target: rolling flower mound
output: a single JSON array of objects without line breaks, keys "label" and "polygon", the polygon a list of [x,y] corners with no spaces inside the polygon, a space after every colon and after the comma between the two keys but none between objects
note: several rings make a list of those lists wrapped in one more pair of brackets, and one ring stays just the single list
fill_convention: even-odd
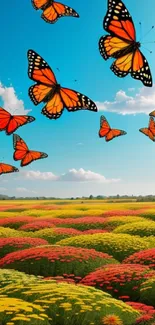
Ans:
[{"label": "rolling flower mound", "polygon": [[0,238],[4,237],[2,238],[17,237],[30,237],[30,232],[29,234],[23,231],[19,231],[14,229],[2,227],[0,227]]},{"label": "rolling flower mound", "polygon": [[143,218],[154,220],[155,222],[155,209],[149,209],[144,211],[140,214]]},{"label": "rolling flower mound", "polygon": [[77,277],[78,275],[79,280],[87,274],[100,266],[107,264],[114,263],[118,263],[112,257],[106,254],[98,252],[92,249],[86,249],[71,247],[52,246],[48,246],[38,247],[26,249],[21,251],[14,252],[6,255],[4,258],[0,259],[0,267],[9,269],[9,268],[18,270],[19,271],[23,271],[28,274],[40,275],[45,277],[54,276],[73,275]]},{"label": "rolling flower mound", "polygon": [[151,305],[155,307],[155,276],[153,277],[152,278],[147,280],[143,283],[142,284],[140,290],[140,301],[146,303],[147,305]]},{"label": "rolling flower mound", "polygon": [[133,216],[120,216],[122,217],[117,216],[116,217],[112,217],[106,218],[104,226],[104,228],[110,231],[114,230],[116,227],[130,223],[136,222],[145,221],[145,219],[141,217]]},{"label": "rolling flower mound", "polygon": [[1,297],[0,295],[0,318],[1,324],[8,325],[13,325],[17,324],[20,325],[24,325],[29,323],[35,325],[47,325],[49,324],[47,315],[44,314],[44,309],[40,306],[35,304],[29,303],[21,299],[7,297],[2,295]]},{"label": "rolling flower mound", "polygon": [[[56,226],[58,227],[71,228],[75,228],[75,229],[83,231],[83,230],[96,229],[100,229],[103,227],[104,229],[104,223],[105,219],[106,218],[93,216],[93,217],[72,218],[67,218],[63,219],[59,218],[53,218],[51,222]],[[46,219],[46,221],[49,221],[49,219]],[[25,229],[23,228],[22,228],[23,230]]]},{"label": "rolling flower mound", "polygon": [[56,228],[52,229],[50,228],[46,228],[35,232],[33,236],[34,237],[42,238],[47,240],[49,243],[53,244],[60,240],[65,238],[69,238],[73,236],[81,235],[81,231],[75,230],[77,229],[69,228]]},{"label": "rolling flower mound", "polygon": [[141,251],[130,256],[122,262],[125,263],[132,263],[136,264],[147,265],[151,268],[155,269],[155,248],[151,248],[151,249]]},{"label": "rolling flower mound", "polygon": [[56,243],[59,245],[64,246],[73,246],[78,247],[93,248],[97,251],[100,251],[108,254],[112,256],[116,259],[120,261],[124,260],[125,258],[134,253],[141,250],[149,248],[149,243],[141,238],[137,236],[138,237],[125,234],[104,233],[102,234],[85,235],[81,235],[71,238],[62,240]]},{"label": "rolling flower mound", "polygon": [[20,230],[29,231],[35,231],[46,228],[52,228],[56,226],[52,223],[52,218],[51,221],[40,220],[36,220],[36,221],[25,224],[20,227]]},{"label": "rolling flower mound", "polygon": [[143,213],[146,210],[142,209],[137,209],[139,210],[119,210],[107,211],[103,213],[103,216],[106,217],[124,216],[138,216],[138,215]]},{"label": "rolling flower mound", "polygon": [[4,257],[7,254],[18,250],[25,249],[30,247],[44,245],[48,244],[49,243],[45,240],[44,239],[27,237],[21,238],[10,237],[8,238],[0,238],[0,258]]},{"label": "rolling flower mound", "polygon": [[0,227],[7,227],[17,229],[22,225],[27,223],[30,222],[34,221],[35,219],[34,217],[24,216],[20,217],[8,218],[1,218],[0,221]]},{"label": "rolling flower mound", "polygon": [[113,297],[124,300],[131,300],[135,301],[135,300],[139,299],[140,293],[140,287],[141,283],[145,281],[148,278],[155,276],[155,271],[150,270],[149,267],[136,264],[123,264],[119,265],[110,265],[104,266],[92,272],[82,279],[80,283],[89,286],[95,286],[96,288],[110,293]]},{"label": "rolling flower mound", "polygon": [[[10,284],[16,283],[14,284],[18,285],[19,283],[23,284],[27,284],[32,282],[36,283],[37,279],[37,277],[33,275],[28,275],[23,272],[21,272],[14,270],[4,269],[0,269],[0,289],[1,289]],[[40,278],[39,276],[38,279]]]},{"label": "rolling flower mound", "polygon": [[[149,306],[142,303],[132,302],[127,302],[125,303],[141,313],[143,315],[141,316],[136,320],[136,324],[141,324],[145,325],[143,324],[148,324],[148,321],[154,319],[155,315],[155,310],[153,306]],[[146,323],[145,322],[146,320]]]},{"label": "rolling flower mound", "polygon": [[148,221],[136,222],[117,227],[113,232],[114,233],[124,233],[132,235],[136,235],[141,237],[148,236],[154,236],[155,234],[155,223],[154,221],[150,221],[146,220]]},{"label": "rolling flower mound", "polygon": [[36,284],[25,285],[18,287],[14,285],[4,288],[4,293],[10,296],[13,295],[16,297],[20,296],[24,300],[28,301],[34,304],[39,304],[45,309],[44,313],[48,315],[51,325],[69,324],[70,325],[96,325],[94,324],[103,325],[103,318],[112,314],[121,320],[124,325],[134,325],[136,320],[140,315],[140,313],[131,307],[126,305],[124,302],[114,299],[108,294],[90,287],[65,283],[53,281],[41,281]]}]

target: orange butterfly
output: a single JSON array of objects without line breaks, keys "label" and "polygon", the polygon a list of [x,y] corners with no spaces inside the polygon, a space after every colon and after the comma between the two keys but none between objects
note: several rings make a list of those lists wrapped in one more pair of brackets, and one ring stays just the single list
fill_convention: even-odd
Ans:
[{"label": "orange butterfly", "polygon": [[15,167],[11,165],[3,163],[0,163],[0,175],[8,173],[19,172],[19,170]]},{"label": "orange butterfly", "polygon": [[63,4],[56,2],[52,0],[32,0],[33,7],[37,10],[40,9],[44,10],[43,11],[42,16],[41,14],[42,19],[49,23],[53,24],[54,23],[61,17],[66,16],[70,16],[78,18],[79,16],[77,12],[73,9]]},{"label": "orange butterfly", "polygon": [[7,135],[9,135],[16,131],[19,127],[31,122],[32,122],[36,119],[35,118],[31,116],[21,115],[13,115],[9,113],[9,112],[4,109],[0,107],[0,131],[5,131]]},{"label": "orange butterfly", "polygon": [[142,129],[138,130],[147,136],[154,142],[155,142],[155,122],[153,118],[154,117],[150,117],[148,128],[140,128]]},{"label": "orange butterfly", "polygon": [[100,120],[100,124],[99,137],[105,137],[105,139],[107,142],[112,140],[113,138],[124,135],[128,134],[124,131],[116,129],[111,129],[109,124],[105,117],[103,116],[101,116]]},{"label": "orange butterfly", "polygon": [[155,110],[153,111],[148,115],[154,117],[155,117]]},{"label": "orange butterfly", "polygon": [[134,79],[141,80],[144,85],[148,87],[152,87],[152,78],[150,69],[148,63],[146,59],[139,49],[141,45],[140,43],[136,41],[136,34],[134,24],[132,19],[127,9],[121,0],[108,0],[108,10],[106,15],[104,19],[103,26],[106,31],[110,33],[110,35],[107,35],[100,38],[99,44],[99,48],[101,56],[106,60],[111,57],[116,59],[112,65],[111,70],[119,77],[124,77],[130,73]]},{"label": "orange butterfly", "polygon": [[94,102],[90,99],[84,95],[76,91],[66,88],[62,88],[57,82],[55,76],[53,72],[49,66],[44,60],[44,59],[32,50],[28,50],[28,57],[29,65],[28,72],[29,78],[37,82],[37,83],[29,88],[29,95],[34,104],[37,105],[42,102],[46,103],[45,107],[42,110],[42,114],[46,115],[50,119],[56,119],[60,117],[65,107],[66,107],[69,112],[84,109],[93,111],[97,112],[97,108]]},{"label": "orange butterfly", "polygon": [[36,151],[29,150],[28,146],[26,144],[21,137],[13,133],[13,144],[15,152],[14,153],[13,157],[15,161],[20,160],[21,160],[21,167],[25,166],[29,164],[35,160],[36,160],[48,157],[49,156],[45,153]]}]

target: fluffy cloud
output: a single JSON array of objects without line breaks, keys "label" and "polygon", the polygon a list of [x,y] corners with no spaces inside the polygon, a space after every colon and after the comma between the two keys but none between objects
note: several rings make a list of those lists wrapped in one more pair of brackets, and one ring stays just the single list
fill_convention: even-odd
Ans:
[{"label": "fluffy cloud", "polygon": [[96,102],[97,106],[99,110],[100,111],[104,111],[113,112],[124,115],[129,114],[137,114],[141,113],[148,114],[152,111],[155,110],[155,85],[151,88],[144,87],[138,90],[140,91],[133,96],[128,95],[125,91],[121,90],[117,92],[114,101]]},{"label": "fluffy cloud", "polygon": [[8,87],[3,86],[1,82],[0,83],[0,96],[3,102],[3,106],[5,109],[11,113],[23,114],[27,114],[30,110],[25,110],[24,106],[24,102],[17,97],[15,90],[12,86]]},{"label": "fluffy cloud", "polygon": [[23,173],[26,179],[37,180],[50,180],[54,181],[58,179],[58,176],[54,175],[52,172],[48,172],[32,171],[28,171]]},{"label": "fluffy cloud", "polygon": [[30,171],[24,172],[23,177],[24,175],[24,178],[32,180],[56,181],[63,182],[92,182],[111,183],[118,182],[121,180],[119,179],[107,179],[102,175],[98,173],[93,172],[89,170],[87,171],[82,168],[78,169],[80,170],[72,169],[71,169],[67,172],[58,176],[55,175],[51,172]]},{"label": "fluffy cloud", "polygon": [[32,190],[26,189],[28,188],[21,187],[17,187],[16,190],[17,192],[22,193],[31,193],[36,194],[37,192]]}]

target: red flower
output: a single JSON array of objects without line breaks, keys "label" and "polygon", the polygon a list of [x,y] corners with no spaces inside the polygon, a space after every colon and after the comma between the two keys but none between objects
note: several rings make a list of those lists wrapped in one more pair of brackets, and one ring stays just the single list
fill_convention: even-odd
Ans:
[{"label": "red flower", "polygon": [[120,216],[138,216],[139,214],[144,212],[146,210],[144,210],[145,208],[137,210],[119,210],[107,211],[103,213],[104,218],[105,217]]},{"label": "red flower", "polygon": [[129,298],[133,300],[139,297],[139,289],[141,284],[145,279],[150,277],[155,276],[155,271],[150,271],[149,267],[136,264],[120,264],[114,265],[110,265],[102,266],[101,268],[97,269],[89,274],[84,278],[82,279],[81,284],[92,286],[102,289],[104,291],[108,291],[117,298],[122,299],[129,299]]},{"label": "red flower", "polygon": [[27,216],[23,216],[21,217],[5,218],[1,218],[0,221],[0,226],[4,226],[3,227],[7,226],[11,228],[14,225],[15,228],[17,228],[21,225],[26,223],[31,222],[37,219],[35,217]]},{"label": "red flower", "polygon": [[124,260],[124,263],[131,263],[145,265],[149,265],[150,268],[155,268],[155,248],[151,248],[151,249],[144,250],[133,254]]},{"label": "red flower", "polygon": [[111,257],[107,254],[95,251],[94,249],[90,249],[71,247],[52,246],[48,246],[31,248],[11,253],[0,259],[0,267],[5,268],[14,268],[17,270],[23,271],[26,273],[39,275],[46,276],[64,275],[64,273],[71,275],[71,271],[74,278],[76,276],[81,277],[76,279],[77,282],[92,270],[111,261]]}]

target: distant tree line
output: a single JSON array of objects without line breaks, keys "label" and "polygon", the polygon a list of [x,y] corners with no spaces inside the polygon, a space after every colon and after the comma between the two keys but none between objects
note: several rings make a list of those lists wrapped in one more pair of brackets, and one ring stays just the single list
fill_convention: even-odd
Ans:
[{"label": "distant tree line", "polygon": [[101,195],[95,196],[91,195],[88,197],[82,196],[84,197],[76,197],[66,198],[48,197],[43,196],[37,197],[21,197],[9,196],[1,194],[0,195],[0,200],[59,200],[61,201],[57,204],[63,204],[62,200],[82,200],[81,203],[83,203],[85,199],[86,200],[104,200],[109,203],[118,203],[122,201],[123,202],[155,202],[155,195],[137,196],[133,196],[135,195],[129,196],[125,195],[121,196],[118,194],[115,196],[105,196]]}]

